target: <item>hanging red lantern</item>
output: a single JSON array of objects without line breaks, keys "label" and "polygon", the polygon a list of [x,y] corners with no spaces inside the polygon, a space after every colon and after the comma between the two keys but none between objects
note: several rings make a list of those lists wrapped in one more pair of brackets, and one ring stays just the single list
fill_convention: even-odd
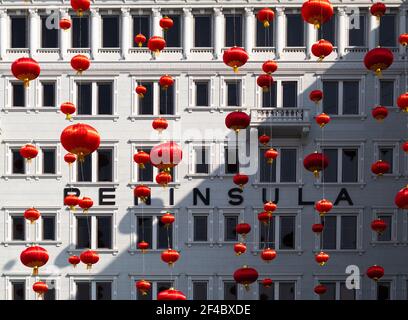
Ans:
[{"label": "hanging red lantern", "polygon": [[146,87],[142,85],[138,85],[135,90],[138,95],[140,98],[144,98],[145,94],[147,93],[147,89]]},{"label": "hanging red lantern", "polygon": [[326,286],[325,286],[321,284],[316,286],[315,285],[314,291],[316,294],[321,295],[325,293],[326,293],[327,289]]},{"label": "hanging red lantern", "polygon": [[166,263],[171,267],[173,266],[175,262],[179,259],[180,255],[178,251],[171,249],[167,249],[161,253],[161,257],[162,261]]},{"label": "hanging red lantern", "polygon": [[243,48],[234,46],[234,47],[228,49],[224,51],[223,58],[224,63],[228,66],[232,68],[235,73],[237,73],[239,68],[240,67],[244,65],[245,65],[249,58],[248,54],[247,53]]},{"label": "hanging red lantern", "polygon": [[173,27],[174,23],[172,19],[167,16],[164,16],[159,22],[160,27],[166,31]]},{"label": "hanging red lantern", "polygon": [[163,187],[167,187],[170,182],[172,181],[172,177],[171,174],[166,171],[160,171],[156,176],[156,182]]},{"label": "hanging red lantern", "polygon": [[143,296],[146,296],[151,289],[151,283],[147,281],[143,280],[140,280],[136,282],[136,287]]},{"label": "hanging red lantern", "polygon": [[19,58],[12,63],[11,68],[12,73],[14,77],[22,81],[23,81],[24,85],[26,88],[29,86],[29,82],[37,78],[40,74],[41,70],[40,66],[37,61],[31,58]]},{"label": "hanging red lantern", "polygon": [[311,50],[312,54],[317,57],[318,57],[318,62],[322,61],[325,57],[329,56],[333,51],[333,47],[332,43],[326,40],[322,39],[312,45]]},{"label": "hanging red lantern", "polygon": [[144,35],[140,33],[135,36],[135,43],[139,46],[137,47],[142,47],[145,42],[147,41],[146,36],[144,36]]},{"label": "hanging red lantern", "polygon": [[322,24],[326,22],[331,18],[334,13],[333,7],[331,3],[327,0],[309,0],[304,2],[301,9],[301,14],[303,18],[306,22],[314,25],[316,29],[319,29]]},{"label": "hanging red lantern", "polygon": [[20,259],[22,263],[26,266],[30,268],[33,268],[33,276],[39,275],[38,274],[38,269],[46,264],[49,258],[49,256],[47,250],[39,246],[31,246],[23,251],[20,256]]},{"label": "hanging red lantern", "polygon": [[264,204],[264,211],[265,211],[270,214],[271,214],[277,209],[277,205],[274,203],[270,201],[269,201]]},{"label": "hanging red lantern", "polygon": [[408,112],[408,92],[405,93],[400,95],[397,100],[397,104],[400,109],[404,112]]},{"label": "hanging red lantern", "polygon": [[170,87],[174,85],[174,79],[169,75],[163,75],[159,80],[159,84],[163,90],[167,90]]},{"label": "hanging red lantern", "polygon": [[166,119],[162,118],[156,118],[152,123],[152,127],[160,133],[164,130],[166,130],[168,126],[168,123]]},{"label": "hanging red lantern", "polygon": [[399,37],[399,42],[402,46],[406,47],[408,44],[408,33],[403,33],[405,34],[401,34]]},{"label": "hanging red lantern", "polygon": [[70,19],[66,18],[62,18],[61,20],[60,18],[59,25],[60,29],[65,30],[67,30],[71,28],[72,23]]},{"label": "hanging red lantern", "polygon": [[275,250],[270,248],[265,248],[261,253],[261,259],[269,263],[271,261],[275,259],[277,254]]},{"label": "hanging red lantern", "polygon": [[372,173],[373,173],[378,176],[382,176],[384,174],[389,173],[390,169],[390,165],[387,161],[379,160],[372,164],[371,169]]},{"label": "hanging red lantern", "polygon": [[38,155],[38,150],[36,147],[36,146],[29,144],[22,146],[19,151],[20,155],[24,158],[29,162]]},{"label": "hanging red lantern", "polygon": [[385,14],[386,10],[386,6],[384,3],[380,2],[377,2],[373,4],[372,5],[370,8],[370,13],[377,18],[378,21],[380,21],[380,18]]},{"label": "hanging red lantern", "polygon": [[245,253],[247,248],[245,244],[243,243],[238,243],[234,245],[234,250],[237,256],[241,256],[240,255]]},{"label": "hanging red lantern", "polygon": [[262,68],[263,71],[268,74],[271,74],[277,70],[278,66],[276,62],[272,60],[268,60],[263,63]]},{"label": "hanging red lantern", "polygon": [[408,209],[408,186],[402,188],[397,194],[395,198],[395,203],[397,206],[398,207],[402,209]]},{"label": "hanging red lantern", "polygon": [[134,190],[134,196],[138,198],[144,203],[147,201],[151,194],[151,192],[150,188],[144,185],[138,185]]},{"label": "hanging red lantern", "polygon": [[237,234],[241,235],[243,239],[245,239],[247,234],[251,231],[251,225],[247,223],[240,223],[236,225],[235,230]]},{"label": "hanging red lantern", "polygon": [[71,211],[75,211],[75,206],[78,205],[79,201],[79,198],[77,196],[73,195],[67,195],[64,199],[64,205],[69,206],[69,207]]},{"label": "hanging red lantern", "polygon": [[85,71],[89,69],[90,65],[90,61],[88,57],[80,54],[73,57],[72,56],[71,63],[71,67],[75,70],[77,71],[77,75],[81,75],[83,71]]},{"label": "hanging red lantern", "polygon": [[274,12],[272,9],[268,8],[262,8],[257,14],[257,19],[262,23],[265,28],[267,28],[270,26],[270,22],[273,20],[274,16]]},{"label": "hanging red lantern", "polygon": [[33,285],[33,290],[36,294],[37,292],[38,299],[41,300],[43,299],[45,294],[47,293],[49,289],[47,284],[45,282],[41,282],[41,281],[39,282],[35,282]]},{"label": "hanging red lantern", "polygon": [[227,128],[233,130],[238,134],[240,130],[246,129],[249,125],[251,120],[249,115],[244,112],[238,111],[233,111],[226,116],[225,120],[225,124]]},{"label": "hanging red lantern", "polygon": [[76,112],[76,108],[74,104],[70,102],[64,102],[66,103],[62,103],[60,107],[61,112],[65,114],[66,116],[66,120],[70,120],[72,117],[73,116],[70,116]]},{"label": "hanging red lantern", "polygon": [[96,251],[90,250],[85,250],[87,251],[83,251],[80,255],[80,259],[82,263],[86,264],[88,270],[92,268],[92,266],[98,262],[99,260],[99,256]]},{"label": "hanging red lantern", "polygon": [[69,153],[68,153],[64,155],[64,161],[69,165],[70,165],[75,162],[77,158],[75,154]]},{"label": "hanging red lantern", "polygon": [[264,225],[268,225],[272,220],[272,215],[269,213],[265,211],[258,214],[258,221],[264,224]]},{"label": "hanging red lantern", "polygon": [[248,175],[238,173],[233,176],[233,180],[234,184],[238,185],[241,190],[243,190],[244,186],[248,183],[249,179]]},{"label": "hanging red lantern", "polygon": [[366,273],[369,278],[375,280],[373,281],[378,281],[379,279],[383,277],[384,273],[384,268],[380,266],[376,265],[373,265],[367,269]]},{"label": "hanging red lantern", "polygon": [[309,99],[317,104],[323,99],[323,92],[320,90],[315,90],[311,91],[309,95]]},{"label": "hanging red lantern", "polygon": [[150,160],[153,166],[154,166],[161,170],[168,171],[172,168],[178,165],[182,160],[182,150],[180,146],[175,142],[171,141],[172,142],[167,142],[153,147],[150,153]]},{"label": "hanging red lantern", "polygon": [[264,134],[260,136],[259,139],[259,143],[260,143],[265,146],[269,143],[270,139],[270,137],[268,135]]},{"label": "hanging red lantern", "polygon": [[166,45],[166,41],[162,37],[158,36],[154,36],[150,38],[148,42],[148,46],[149,50],[151,50],[153,54],[157,55],[164,49]]},{"label": "hanging red lantern", "polygon": [[364,58],[364,63],[367,69],[374,71],[376,75],[378,77],[382,75],[382,71],[387,69],[392,65],[394,57],[392,51],[388,49],[384,48],[375,48],[366,53],[366,54]]},{"label": "hanging red lantern", "polygon": [[386,222],[384,220],[380,219],[374,219],[371,223],[371,229],[379,234],[381,234],[386,230],[387,226]]},{"label": "hanging red lantern", "polygon": [[81,261],[80,257],[75,255],[73,255],[68,258],[68,262],[72,265],[73,265],[74,268],[76,268],[76,267]]},{"label": "hanging red lantern", "polygon": [[77,155],[79,161],[83,163],[85,156],[86,156],[97,150],[100,144],[100,136],[97,130],[89,125],[85,124],[78,123],[78,124],[71,125],[65,128],[61,135],[60,139],[61,143],[66,150],[71,153]]},{"label": "hanging red lantern", "polygon": [[322,114],[317,115],[315,121],[316,119],[316,123],[322,128],[331,121],[330,116],[325,113],[320,113]]},{"label": "hanging red lantern", "polygon": [[266,278],[262,280],[262,283],[263,287],[268,288],[270,288],[271,287],[273,283],[272,279],[268,278]]},{"label": "hanging red lantern", "polygon": [[150,162],[150,155],[144,151],[140,150],[133,156],[133,160],[138,164],[139,168],[144,169],[146,164]]},{"label": "hanging red lantern", "polygon": [[82,16],[85,11],[89,10],[90,6],[90,0],[71,0],[71,6],[74,11],[76,11],[78,16]]},{"label": "hanging red lantern", "polygon": [[173,224],[175,220],[175,216],[172,214],[168,212],[167,212],[161,216],[160,219],[161,223],[162,223],[167,227],[171,226]]},{"label": "hanging red lantern", "polygon": [[243,268],[240,268],[235,271],[233,275],[235,281],[239,284],[240,284],[244,285],[245,289],[249,291],[249,285],[258,280],[258,273],[256,269],[248,267],[249,266],[243,266]]},{"label": "hanging red lantern", "polygon": [[316,178],[320,177],[319,176],[319,172],[322,171],[328,166],[329,162],[328,158],[323,154],[322,153],[314,152],[314,153],[307,155],[304,159],[303,163],[306,170],[313,172]]},{"label": "hanging red lantern", "polygon": [[32,224],[37,220],[38,220],[41,215],[39,211],[37,209],[33,208],[28,208],[30,209],[25,210],[24,214],[24,218],[30,221],[31,225]]},{"label": "hanging red lantern", "polygon": [[405,153],[408,153],[408,141],[407,141],[403,143],[402,148]]},{"label": "hanging red lantern", "polygon": [[376,107],[372,109],[372,114],[373,118],[380,122],[387,117],[388,113],[388,109],[386,107],[382,106],[376,106]]},{"label": "hanging red lantern", "polygon": [[320,223],[318,224],[313,224],[312,227],[312,231],[315,233],[319,234],[323,231],[324,227],[324,225]]},{"label": "hanging red lantern", "polygon": [[79,207],[83,209],[83,213],[87,214],[89,210],[93,205],[93,200],[91,198],[87,197],[83,197],[83,198],[78,200],[78,203]]},{"label": "hanging red lantern", "polygon": [[331,201],[324,199],[320,200],[315,203],[315,208],[318,213],[319,211],[320,216],[323,216],[329,212],[330,212],[333,207],[333,205]]},{"label": "hanging red lantern", "polygon": [[161,301],[174,300],[187,300],[186,296],[180,291],[172,288],[170,288],[170,289],[159,292],[157,296],[157,300]]},{"label": "hanging red lantern", "polygon": [[267,162],[268,164],[272,164],[274,160],[278,157],[279,154],[277,150],[273,148],[271,148],[266,151],[265,151],[264,155],[267,160]]},{"label": "hanging red lantern", "polygon": [[140,241],[137,246],[140,251],[141,249],[142,253],[144,253],[148,250],[146,249],[149,249],[149,243],[145,241]]},{"label": "hanging red lantern", "polygon": [[262,74],[258,76],[257,81],[257,85],[262,88],[263,92],[268,92],[273,83],[273,78],[271,75],[267,74]]},{"label": "hanging red lantern", "polygon": [[315,259],[317,263],[319,263],[320,266],[324,266],[329,259],[330,256],[326,253],[322,251],[320,253],[315,256]]}]

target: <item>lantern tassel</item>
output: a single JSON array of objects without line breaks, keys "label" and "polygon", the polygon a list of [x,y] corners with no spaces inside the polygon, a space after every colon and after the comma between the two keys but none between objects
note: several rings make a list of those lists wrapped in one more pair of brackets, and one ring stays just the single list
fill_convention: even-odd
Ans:
[{"label": "lantern tassel", "polygon": [[382,75],[382,70],[379,68],[378,67],[375,71],[375,73],[377,77],[381,77]]},{"label": "lantern tassel", "polygon": [[144,94],[139,94],[139,98],[142,99],[144,98]]},{"label": "lantern tassel", "polygon": [[72,117],[71,114],[67,114],[65,119],[67,120],[71,120]]},{"label": "lantern tassel", "polygon": [[138,42],[138,47],[142,47],[143,43],[142,42]]},{"label": "lantern tassel", "polygon": [[27,78],[23,80],[24,88],[28,88],[29,86],[29,79]]},{"label": "lantern tassel", "polygon": [[233,68],[234,73],[238,73],[238,66],[234,65]]},{"label": "lantern tassel", "polygon": [[35,266],[33,269],[33,273],[32,274],[33,276],[37,276],[38,274],[38,270],[39,272],[38,267],[39,266]]},{"label": "lantern tassel", "polygon": [[316,179],[320,178],[319,177],[319,171],[318,170],[314,170],[313,172]]},{"label": "lantern tassel", "polygon": [[140,163],[139,166],[140,169],[145,169],[145,165],[142,163]]},{"label": "lantern tassel", "polygon": [[92,264],[87,264],[87,268],[85,269],[90,270],[92,269]]},{"label": "lantern tassel", "polygon": [[264,28],[268,28],[270,25],[269,21],[267,20],[266,19],[263,23]]},{"label": "lantern tassel", "polygon": [[322,55],[318,58],[317,62],[322,62],[325,57],[326,56]]}]

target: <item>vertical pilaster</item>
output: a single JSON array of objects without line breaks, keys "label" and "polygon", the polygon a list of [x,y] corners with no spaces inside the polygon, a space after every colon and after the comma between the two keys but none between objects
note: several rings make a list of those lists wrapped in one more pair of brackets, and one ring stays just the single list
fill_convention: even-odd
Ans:
[{"label": "vertical pilaster", "polygon": [[378,26],[378,22],[376,17],[370,14],[369,17],[368,37],[368,44],[369,50],[373,49],[376,47],[377,39],[376,35]]},{"label": "vertical pilaster", "polygon": [[[70,38],[72,28],[67,29],[69,30],[64,30],[60,28],[59,30],[60,48],[60,60],[65,60],[67,55],[68,43],[68,42]],[[65,9],[60,9],[60,19],[68,17],[68,11]]]},{"label": "vertical pilaster", "polygon": [[286,33],[285,23],[284,18],[285,20],[284,8],[280,7],[279,7],[275,9],[277,14],[276,21],[277,29],[276,36],[276,58],[278,59],[281,57],[285,43]]},{"label": "vertical pilaster", "polygon": [[30,55],[33,59],[35,57],[37,52],[39,39],[38,40],[38,35],[40,34],[38,29],[39,25],[39,19],[38,10],[36,9],[29,9],[29,49]]},{"label": "vertical pilaster", "polygon": [[153,16],[152,23],[152,32],[153,32],[152,36],[163,36],[163,31],[161,27],[160,26],[160,19],[162,18],[161,11],[159,8],[153,8],[152,11],[152,18]]},{"label": "vertical pilaster", "polygon": [[184,8],[183,11],[183,53],[184,59],[188,59],[188,57],[191,51],[193,39],[192,35],[193,27],[193,17],[191,8]]},{"label": "vertical pilaster", "polygon": [[122,59],[126,59],[130,48],[131,37],[130,34],[130,9],[128,8],[122,8],[121,11],[121,53]]},{"label": "vertical pilaster", "polygon": [[[399,10],[399,34],[406,33],[407,33],[407,25],[406,21],[407,17],[406,18],[407,13],[407,9],[403,7],[400,7]],[[405,54],[406,50],[406,48],[400,45],[399,48],[399,53],[402,57]]]},{"label": "vertical pilaster", "polygon": [[214,59],[221,59],[222,55],[222,49],[224,46],[225,41],[224,40],[225,38],[224,33],[225,35],[224,28],[224,16],[222,10],[222,8],[214,8],[214,22],[215,20],[214,27]]},{"label": "vertical pilaster", "polygon": [[249,55],[250,54],[251,54],[254,46],[255,32],[255,20],[254,9],[252,8],[245,8],[245,49]]},{"label": "vertical pilaster", "polygon": [[6,30],[7,22],[6,24],[7,19],[7,15],[6,10],[2,9],[1,11],[0,9],[0,60],[4,60],[5,59],[7,43],[9,42],[5,41],[8,39],[7,34],[7,28]]},{"label": "vertical pilaster", "polygon": [[92,29],[91,36],[91,58],[95,60],[98,54],[98,51],[100,47],[100,38],[101,34],[100,30],[101,22],[101,17],[98,9],[91,9],[91,31]]},{"label": "vertical pilaster", "polygon": [[345,8],[339,7],[338,9],[337,7],[338,15],[338,35],[337,42],[338,58],[342,58],[344,56],[345,52],[346,37],[346,33],[348,29],[346,23],[346,15]]}]

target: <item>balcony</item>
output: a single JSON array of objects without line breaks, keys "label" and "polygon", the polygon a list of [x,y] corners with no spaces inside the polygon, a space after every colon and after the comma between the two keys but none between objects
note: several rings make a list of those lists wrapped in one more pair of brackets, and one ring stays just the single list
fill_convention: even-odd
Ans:
[{"label": "balcony", "polygon": [[251,110],[251,126],[260,127],[268,127],[272,128],[274,137],[302,137],[308,134],[310,127],[310,113],[309,109],[293,108],[255,108]]}]

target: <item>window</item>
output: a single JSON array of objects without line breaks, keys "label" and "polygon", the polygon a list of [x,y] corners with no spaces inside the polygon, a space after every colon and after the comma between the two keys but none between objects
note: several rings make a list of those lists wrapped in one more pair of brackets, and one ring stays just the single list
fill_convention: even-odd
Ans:
[{"label": "window", "polygon": [[25,218],[21,216],[13,216],[11,217],[12,225],[12,240],[15,241],[25,241],[26,239],[26,235],[25,228],[26,224],[25,222]]},{"label": "window", "polygon": [[280,219],[280,249],[295,249],[295,217],[293,216],[281,216]]},{"label": "window", "polygon": [[173,229],[173,228],[164,224],[158,218],[157,229],[157,249],[165,249],[172,248],[173,244],[172,243],[173,235],[172,237]]},{"label": "window", "polygon": [[75,48],[88,48],[90,47],[89,40],[89,17],[85,15],[81,17],[76,17],[76,16],[71,18],[72,22],[72,47]]},{"label": "window", "polygon": [[392,147],[379,147],[378,152],[378,160],[386,161],[390,166],[390,170],[389,173],[394,173],[394,158],[394,148]]},{"label": "window", "polygon": [[268,91],[263,91],[262,94],[262,107],[271,108],[276,108],[277,106],[277,83],[275,82],[274,81],[271,87],[270,87]]},{"label": "window", "polygon": [[[148,40],[150,37],[150,16],[144,15],[136,15],[134,16],[133,17],[133,40],[137,34],[143,34]],[[134,46],[137,46],[136,42],[135,44],[134,42]]]},{"label": "window", "polygon": [[12,106],[15,107],[25,107],[26,105],[26,91],[24,87],[23,83],[19,83],[15,82],[17,83],[12,83]]},{"label": "window", "polygon": [[111,282],[96,282],[96,300],[111,300],[112,298],[112,286]]},{"label": "window", "polygon": [[224,300],[238,300],[237,291],[237,286],[235,282],[224,282]]},{"label": "window", "polygon": [[26,165],[25,160],[21,155],[19,151],[19,149],[13,149],[12,151],[11,149],[12,155],[12,173],[15,174],[25,174],[26,172]]},{"label": "window", "polygon": [[391,282],[389,281],[378,281],[377,284],[377,300],[390,300],[391,298]]},{"label": "window", "polygon": [[194,229],[194,241],[200,242],[204,242],[208,241],[208,221],[207,223],[208,217],[206,216],[202,216],[196,215],[193,217]]},{"label": "window", "polygon": [[320,300],[336,300],[336,282],[321,282],[321,284],[325,286],[327,290],[324,294],[320,295]]},{"label": "window", "polygon": [[226,83],[227,91],[227,100],[226,102],[229,107],[237,106],[241,106],[241,86],[240,81],[236,80],[237,81],[230,81]]},{"label": "window", "polygon": [[156,297],[159,292],[166,290],[172,287],[173,286],[172,282],[164,281],[160,281],[158,282],[149,280],[152,286],[150,290],[147,293],[147,295],[143,295],[138,289],[137,292],[137,300],[153,300],[153,297]]},{"label": "window", "polygon": [[160,216],[152,216],[148,217],[137,217],[137,242],[144,241],[149,242],[149,249],[167,249],[173,247],[173,225],[165,226],[160,220]]},{"label": "window", "polygon": [[337,245],[336,246],[337,236],[337,217],[333,216],[325,216],[324,219],[324,231],[322,234],[322,249],[336,249]]},{"label": "window", "polygon": [[91,246],[90,240],[91,234],[90,236],[92,226],[91,225],[91,216],[84,216],[86,217],[81,216],[77,216],[76,220],[77,222],[77,231],[76,248],[79,249],[90,248]]},{"label": "window", "polygon": [[354,15],[350,15],[349,30],[349,46],[365,46],[366,42],[366,16],[364,15],[360,15],[356,16]]},{"label": "window", "polygon": [[[77,228],[77,239],[76,243],[77,249],[91,248],[102,249],[113,249],[112,239],[113,225],[112,220],[112,216],[103,215],[97,216],[86,215],[88,216],[76,216]],[[96,243],[92,243],[92,239],[96,239]]]},{"label": "window", "polygon": [[100,248],[112,248],[112,217],[110,216],[98,216],[100,217],[96,217],[97,223],[97,247]]},{"label": "window", "polygon": [[54,149],[42,149],[43,159],[43,174],[55,174],[56,172],[56,150]]},{"label": "window", "polygon": [[56,98],[55,100],[56,92],[56,87],[55,82],[42,82],[42,106],[47,107],[55,107],[56,103]]},{"label": "window", "polygon": [[236,225],[238,224],[238,216],[235,216],[229,215],[224,217],[224,241],[236,241],[238,240],[238,236],[235,229],[236,229]]},{"label": "window", "polygon": [[47,27],[47,22],[48,16],[42,16],[41,19],[41,26],[42,30],[41,35],[41,47],[44,48],[58,48],[59,46],[58,34],[59,30],[56,28],[51,28]]},{"label": "window", "polygon": [[210,152],[209,147],[201,146],[203,147],[194,147],[194,152],[195,174],[208,174],[209,172],[209,162],[210,164],[209,158]]},{"label": "window", "polygon": [[239,161],[238,152],[239,152],[238,148],[234,147],[225,147],[224,152],[225,160],[224,158],[225,164],[225,174],[233,174],[238,173],[239,169]]},{"label": "window", "polygon": [[211,15],[200,15],[194,17],[195,25],[194,42],[194,46],[196,47],[205,48],[212,47],[212,20]]},{"label": "window", "polygon": [[11,286],[12,300],[25,300],[25,281],[23,280],[14,280],[12,281],[11,282]]},{"label": "window", "polygon": [[159,110],[161,115],[174,115],[175,113],[175,103],[174,92],[174,88],[175,84],[172,86],[167,88],[166,90],[160,89],[160,100],[159,98],[160,103],[159,106],[160,110]]},{"label": "window", "polygon": [[340,282],[340,300],[355,300],[356,298],[356,293],[355,289],[348,289],[346,286],[345,282]]},{"label": "window", "polygon": [[323,152],[328,159],[330,164],[323,172],[322,179],[324,182],[335,183],[354,183],[358,182],[359,174],[359,152],[357,148],[340,148],[336,149],[324,149]]},{"label": "window", "polygon": [[330,42],[335,46],[336,46],[336,18],[334,14],[328,21],[323,24],[325,25],[318,29],[318,39],[322,39],[326,40]]},{"label": "window", "polygon": [[[288,148],[279,148],[278,151],[280,156],[269,165],[263,156],[259,156],[260,176],[260,182],[267,183],[276,182],[297,182],[297,150]],[[268,149],[264,148],[260,148],[260,154],[262,155]],[[277,181],[277,176],[279,180]]]},{"label": "window", "polygon": [[320,300],[355,300],[355,290],[353,289],[347,289],[345,282],[337,281],[330,282],[326,281],[321,281],[320,283],[325,286],[327,290],[324,294],[320,295]]},{"label": "window", "polygon": [[[138,176],[138,182],[153,182],[153,174],[154,176],[153,169],[153,165],[149,162],[145,164],[145,168],[141,169],[143,168],[138,167],[138,173],[137,178]],[[143,148],[143,152],[144,151],[149,154],[150,154],[151,148]],[[142,149],[138,150],[137,151],[137,152],[141,150]]]},{"label": "window", "polygon": [[196,95],[196,106],[200,107],[203,106],[209,106],[209,83],[207,82],[201,81],[195,83]]},{"label": "window", "polygon": [[56,229],[55,216],[42,216],[42,240],[47,241],[52,241],[56,240]]},{"label": "window", "polygon": [[282,107],[294,108],[297,107],[297,82],[295,81],[282,81],[282,94],[283,98],[282,103]]},{"label": "window", "polygon": [[89,155],[85,157],[83,162],[82,163],[78,162],[77,167],[77,181],[80,182],[92,182],[92,155]]},{"label": "window", "polygon": [[95,282],[87,281],[76,281],[76,300],[112,300],[112,281],[93,281]]},{"label": "window", "polygon": [[194,281],[193,284],[193,300],[207,300],[208,298],[208,283],[204,281]]},{"label": "window", "polygon": [[280,282],[279,285],[279,300],[295,300],[295,283],[293,282]]},{"label": "window", "polygon": [[286,17],[286,29],[287,33],[286,46],[289,47],[301,47],[305,46],[304,41],[304,23],[302,18],[300,14],[287,14]]},{"label": "window", "polygon": [[356,149],[343,149],[342,152],[342,181],[345,182],[357,182],[358,180],[358,150]]},{"label": "window", "polygon": [[264,28],[263,23],[256,22],[256,47],[274,47],[274,42],[273,44],[274,38],[274,24],[272,20],[268,28]]},{"label": "window", "polygon": [[149,244],[148,249],[152,249],[153,241],[153,217],[138,217],[137,222],[137,226],[138,242],[145,241]]},{"label": "window", "polygon": [[172,16],[168,16],[173,20],[174,24],[173,27],[165,31],[164,32],[164,38],[166,42],[166,46],[169,47],[181,47],[181,19],[180,15],[170,15]]},{"label": "window", "polygon": [[380,214],[376,217],[379,219],[383,220],[386,224],[386,228],[381,234],[377,234],[377,241],[391,241],[392,239],[392,229],[393,231],[392,215],[388,214],[389,215]]},{"label": "window", "polygon": [[325,113],[330,114],[344,114],[342,115],[351,114],[359,114],[359,81],[323,81],[323,90],[325,93],[323,100],[323,109]]},{"label": "window", "polygon": [[357,245],[357,217],[355,216],[342,216],[341,219],[341,245],[340,249],[356,249]]},{"label": "window", "polygon": [[396,15],[394,14],[387,14],[381,17],[381,22],[379,26],[379,45],[382,47],[396,47],[396,38],[398,37],[396,32]]},{"label": "window", "polygon": [[166,290],[170,289],[172,286],[173,288],[173,286],[172,282],[167,282],[159,281],[161,282],[157,282],[157,293],[159,293]]},{"label": "window", "polygon": [[271,248],[275,248],[275,219],[279,219],[275,217],[273,217],[269,224],[261,223],[260,222],[259,229],[260,234],[259,236],[260,242],[259,240],[259,245],[260,249]]},{"label": "window", "polygon": [[[77,96],[78,94],[77,103],[77,115],[90,115],[94,114],[103,115],[113,115],[113,82],[101,81],[103,82],[87,82],[77,81]],[[93,93],[96,89],[96,98],[95,100],[96,106],[92,105],[94,104]]]},{"label": "window", "polygon": [[113,114],[113,86],[112,82],[107,82],[109,83],[97,83],[98,101],[98,114],[103,115],[109,115]]},{"label": "window", "polygon": [[259,300],[274,300],[275,297],[274,296],[275,285],[273,282],[271,286],[267,287],[266,287],[261,283],[259,283]]},{"label": "window", "polygon": [[44,300],[56,300],[56,288],[55,290],[56,285],[56,281],[54,280],[42,280],[48,284],[48,290],[44,295]]},{"label": "window", "polygon": [[112,182],[113,180],[113,150],[111,149],[98,149],[97,152],[97,156],[98,168],[97,166],[98,174],[98,181],[101,182]]},{"label": "window", "polygon": [[392,80],[380,80],[380,105],[392,107],[394,104],[394,81]]},{"label": "window", "polygon": [[77,114],[80,115],[91,115],[92,113],[92,83],[84,82],[78,82],[77,85],[77,92],[78,96],[77,101]]},{"label": "window", "polygon": [[331,216],[324,216],[324,229],[322,233],[322,241],[321,245],[322,249],[333,250],[352,250],[357,249],[357,216],[346,215],[342,214],[343,215]]},{"label": "window", "polygon": [[10,17],[11,21],[11,48],[28,48],[28,27],[27,20],[26,16],[12,16]]},{"label": "window", "polygon": [[76,282],[76,300],[91,300],[91,295],[92,297],[91,290],[91,283],[89,282]]},{"label": "window", "polygon": [[225,38],[226,44],[225,42],[226,47],[241,46],[242,46],[243,40],[243,34],[242,17],[241,15],[233,14],[228,14],[226,15],[225,16]]},{"label": "window", "polygon": [[153,83],[151,82],[143,82],[139,83],[139,84],[145,87],[146,87],[147,91],[143,98],[142,98],[138,100],[139,106],[138,114],[142,115],[153,115],[154,113],[154,104],[153,106],[154,94]]},{"label": "window", "polygon": [[103,36],[102,34],[102,47],[105,48],[119,48],[119,41],[120,37],[119,30],[119,16],[109,15],[104,15],[106,16],[102,16]]}]

